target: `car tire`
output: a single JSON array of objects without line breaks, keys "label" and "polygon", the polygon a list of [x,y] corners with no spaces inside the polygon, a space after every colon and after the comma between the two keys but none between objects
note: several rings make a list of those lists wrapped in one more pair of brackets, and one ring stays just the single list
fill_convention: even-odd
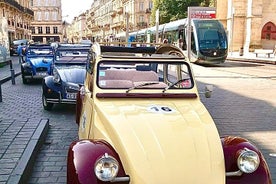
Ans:
[{"label": "car tire", "polygon": [[48,103],[46,100],[46,98],[44,94],[42,94],[42,102],[44,110],[50,111],[53,107],[54,104],[52,103]]},{"label": "car tire", "polygon": [[28,84],[28,79],[25,78],[25,75],[22,74],[22,80],[23,84]]}]

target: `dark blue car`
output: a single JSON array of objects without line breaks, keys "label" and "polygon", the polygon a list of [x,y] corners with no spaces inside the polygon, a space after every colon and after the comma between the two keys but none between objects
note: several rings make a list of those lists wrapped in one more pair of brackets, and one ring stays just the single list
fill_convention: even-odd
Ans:
[{"label": "dark blue car", "polygon": [[24,84],[30,82],[35,79],[42,79],[46,76],[51,75],[53,65],[54,53],[54,49],[52,46],[48,45],[39,45],[35,44],[33,45],[29,45],[27,48],[26,54],[25,61],[21,66],[22,80]]},{"label": "dark blue car", "polygon": [[74,45],[67,44],[65,45],[59,45],[57,49],[56,48],[56,53],[54,63],[53,74],[52,76],[48,76],[43,79],[42,86],[43,92],[42,96],[42,100],[43,106],[45,110],[51,110],[54,104],[64,103],[65,104],[76,104],[76,95],[80,88],[84,83],[85,76],[86,72],[86,65],[88,53],[90,49],[91,45],[78,45],[74,44]]}]

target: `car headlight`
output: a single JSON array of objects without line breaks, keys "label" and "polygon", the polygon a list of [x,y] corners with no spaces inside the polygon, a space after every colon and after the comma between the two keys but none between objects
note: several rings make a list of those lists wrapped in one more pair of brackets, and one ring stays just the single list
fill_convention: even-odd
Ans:
[{"label": "car headlight", "polygon": [[113,157],[105,153],[102,157],[97,160],[94,167],[94,171],[98,179],[102,181],[112,181],[117,176],[119,168],[119,164],[117,160]]},{"label": "car headlight", "polygon": [[256,171],[259,166],[260,162],[260,159],[258,155],[255,151],[250,150],[246,148],[242,149],[244,150],[240,150],[237,161],[237,164],[240,170],[245,173],[252,173],[252,172]]},{"label": "car headlight", "polygon": [[29,68],[31,68],[31,66],[30,62],[25,62],[25,66]]},{"label": "car headlight", "polygon": [[59,83],[61,80],[60,76],[59,75],[57,70],[55,68],[53,71],[53,79],[55,83]]}]

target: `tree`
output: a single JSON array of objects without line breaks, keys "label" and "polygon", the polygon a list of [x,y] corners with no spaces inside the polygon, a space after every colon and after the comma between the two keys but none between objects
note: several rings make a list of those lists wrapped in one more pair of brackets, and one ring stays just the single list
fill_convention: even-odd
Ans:
[{"label": "tree", "polygon": [[155,15],[158,8],[159,10],[159,24],[161,24],[180,19],[188,17],[187,16],[187,11],[189,6],[206,6],[204,7],[214,6],[215,2],[215,0],[153,0],[154,7],[153,8],[151,16],[153,21],[152,24],[153,26],[155,23]]}]

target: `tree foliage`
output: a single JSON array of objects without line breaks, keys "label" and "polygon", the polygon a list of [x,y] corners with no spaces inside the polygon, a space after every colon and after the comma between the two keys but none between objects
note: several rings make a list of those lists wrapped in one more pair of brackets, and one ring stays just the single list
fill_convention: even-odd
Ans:
[{"label": "tree foliage", "polygon": [[188,17],[187,16],[187,11],[189,6],[206,6],[204,7],[214,6],[215,2],[215,0],[153,0],[154,7],[153,8],[151,16],[153,21],[152,23],[155,24],[155,19],[156,21],[155,15],[157,10],[159,9],[159,24],[161,24],[180,19]]}]

